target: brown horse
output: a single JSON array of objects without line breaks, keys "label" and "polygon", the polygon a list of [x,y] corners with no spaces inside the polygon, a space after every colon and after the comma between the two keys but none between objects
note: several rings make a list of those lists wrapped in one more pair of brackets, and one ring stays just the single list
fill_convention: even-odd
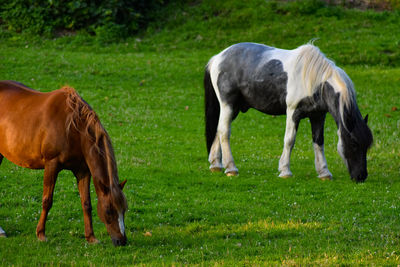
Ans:
[{"label": "brown horse", "polygon": [[[96,114],[91,108],[77,93],[73,88],[67,87],[48,93],[38,92],[14,81],[0,81],[0,164],[3,157],[20,166],[33,169],[44,169],[42,211],[37,227],[36,234],[39,240],[46,241],[45,224],[48,213],[52,205],[54,188],[58,174],[63,169],[71,170],[76,177],[83,210],[86,240],[90,243],[97,243],[92,226],[92,209],[90,197],[90,177],[92,176],[98,200],[98,215],[105,225],[114,245],[126,245],[126,238],[124,220],[124,214],[127,208],[127,202],[122,190],[125,184],[126,180],[120,184],[113,150],[109,136],[101,124]],[[4,232],[0,227],[0,235],[6,236]]]}]

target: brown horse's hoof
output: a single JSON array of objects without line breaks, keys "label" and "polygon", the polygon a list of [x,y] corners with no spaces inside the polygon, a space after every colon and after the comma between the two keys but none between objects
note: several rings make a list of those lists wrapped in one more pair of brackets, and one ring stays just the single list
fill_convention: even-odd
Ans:
[{"label": "brown horse's hoof", "polygon": [[210,170],[212,173],[221,172],[222,170],[222,168],[218,167],[214,167],[210,168]]},{"label": "brown horse's hoof", "polygon": [[324,181],[328,181],[332,180],[332,176],[326,176],[324,177],[319,177],[320,180]]},{"label": "brown horse's hoof", "polygon": [[292,178],[292,176],[290,175],[286,175],[284,176],[279,176],[280,178],[285,179]]},{"label": "brown horse's hoof", "polygon": [[7,237],[5,233],[0,233],[0,238],[5,237],[3,238]]},{"label": "brown horse's hoof", "polygon": [[227,176],[237,176],[238,174],[238,172],[236,171],[229,171],[231,172],[227,172],[226,175]]},{"label": "brown horse's hoof", "polygon": [[96,244],[100,243],[98,239],[94,237],[89,237],[91,238],[86,238],[88,243],[91,244]]},{"label": "brown horse's hoof", "polygon": [[42,242],[47,242],[47,239],[45,235],[44,234],[41,234],[37,235],[38,240]]}]

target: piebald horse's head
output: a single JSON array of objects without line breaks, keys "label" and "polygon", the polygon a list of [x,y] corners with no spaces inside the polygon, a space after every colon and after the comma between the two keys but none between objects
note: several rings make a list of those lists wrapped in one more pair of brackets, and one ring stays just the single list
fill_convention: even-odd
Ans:
[{"label": "piebald horse's head", "polygon": [[350,174],[351,178],[357,182],[364,182],[368,176],[367,167],[367,152],[372,143],[373,139],[371,131],[367,124],[368,119],[368,115],[363,119],[354,120],[348,124],[347,129],[340,129],[338,134],[339,138],[338,146],[338,151],[340,155],[344,161],[347,167]]}]

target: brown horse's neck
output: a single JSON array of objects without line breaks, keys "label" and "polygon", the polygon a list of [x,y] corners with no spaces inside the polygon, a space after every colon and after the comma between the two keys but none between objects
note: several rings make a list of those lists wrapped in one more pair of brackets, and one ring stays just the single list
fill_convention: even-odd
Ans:
[{"label": "brown horse's neck", "polygon": [[67,131],[76,130],[80,135],[81,145],[86,163],[90,171],[95,186],[96,192],[99,198],[110,196],[112,201],[119,207],[126,207],[126,200],[119,185],[118,173],[111,141],[106,131],[101,124],[99,119],[96,114],[92,109],[77,93],[73,88],[65,87],[63,89],[67,97],[66,100],[67,106],[70,110],[70,114],[67,119],[66,123],[67,127]]},{"label": "brown horse's neck", "polygon": [[[114,157],[114,153],[109,139],[105,134],[101,134],[100,136],[96,136],[92,138],[86,138],[85,143],[82,147],[86,150],[84,154],[85,154],[86,162],[91,172],[96,189],[97,193],[106,194],[110,193],[111,187],[118,186],[118,175],[117,168]],[[90,129],[89,132],[93,132]]]},{"label": "brown horse's neck", "polygon": [[101,124],[97,115],[92,109],[78,94],[73,88],[67,87],[62,88],[66,95],[66,102],[67,106],[70,111],[66,121],[67,133],[71,131],[77,131],[80,136],[82,151],[85,157],[86,162],[89,168],[96,187],[96,191],[101,189],[101,193],[108,193],[111,187],[118,186],[118,178],[117,167],[115,161],[114,153],[109,136]]}]

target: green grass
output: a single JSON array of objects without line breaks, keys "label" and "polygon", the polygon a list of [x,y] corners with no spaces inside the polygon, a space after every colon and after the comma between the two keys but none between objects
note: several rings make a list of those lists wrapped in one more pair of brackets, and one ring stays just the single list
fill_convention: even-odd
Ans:
[{"label": "green grass", "polygon": [[[200,4],[173,9],[173,13],[141,34],[118,44],[102,47],[90,37],[80,35],[52,40],[32,39],[4,34],[0,44],[0,78],[16,80],[41,91],[55,90],[65,84],[73,86],[96,111],[112,139],[118,163],[120,179],[129,179],[125,189],[129,207],[126,216],[128,243],[126,247],[114,248],[105,228],[94,210],[94,230],[101,244],[88,245],[84,239],[83,218],[75,179],[70,172],[62,171],[56,184],[54,202],[47,223],[48,243],[37,242],[35,231],[41,208],[42,180],[43,171],[24,170],[5,160],[0,168],[0,225],[10,237],[0,240],[0,265],[164,265],[196,264],[203,265],[334,265],[338,264],[394,265],[400,261],[400,165],[399,133],[400,129],[400,111],[392,111],[392,107],[399,107],[400,70],[398,61],[399,19],[395,13],[385,16],[371,12],[319,8],[309,14],[293,4],[278,4],[274,11],[256,1],[247,8],[240,6],[241,1],[224,2],[227,6],[205,2]],[[254,110],[239,115],[232,127],[232,151],[241,175],[233,177],[209,173],[204,137],[202,80],[204,67],[210,57],[232,43],[242,41],[257,41],[284,48],[293,48],[315,37],[322,37],[317,43],[326,54],[344,68],[356,86],[359,106],[363,115],[369,113],[369,124],[374,134],[374,144],[368,155],[369,177],[363,185],[352,182],[345,167],[336,151],[337,128],[329,115],[326,126],[326,156],[334,181],[320,182],[316,177],[309,122],[306,118],[300,125],[291,162],[294,175],[293,179],[279,179],[277,169],[283,143],[285,117],[266,116]],[[338,17],[326,16],[322,13],[337,12]],[[393,49],[390,55],[381,52],[388,47]],[[263,16],[267,11],[272,19],[268,22]],[[96,205],[95,193],[92,189],[92,203]],[[310,27],[319,27],[313,33]]]}]

